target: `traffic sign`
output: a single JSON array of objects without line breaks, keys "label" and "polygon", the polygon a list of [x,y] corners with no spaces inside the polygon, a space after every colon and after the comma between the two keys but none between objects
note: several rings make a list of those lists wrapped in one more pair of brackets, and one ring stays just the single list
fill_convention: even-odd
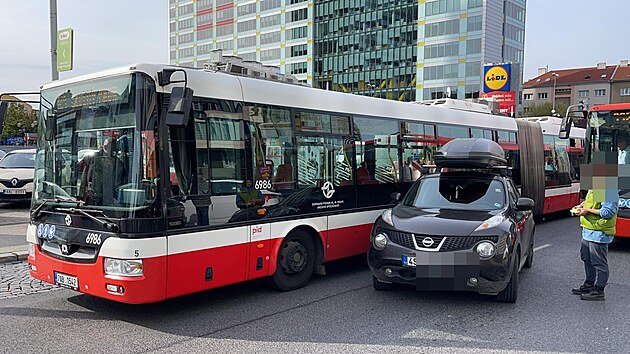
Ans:
[{"label": "traffic sign", "polygon": [[67,28],[58,31],[57,38],[57,71],[68,71],[72,70],[73,66],[73,28]]}]

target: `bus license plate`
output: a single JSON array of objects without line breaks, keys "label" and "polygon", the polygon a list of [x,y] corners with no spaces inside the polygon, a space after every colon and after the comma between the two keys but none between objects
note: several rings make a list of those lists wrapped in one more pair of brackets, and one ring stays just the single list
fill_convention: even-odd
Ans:
[{"label": "bus license plate", "polygon": [[403,266],[412,267],[416,267],[416,257],[407,256],[403,256],[402,262],[403,264]]},{"label": "bus license plate", "polygon": [[55,272],[54,274],[55,284],[64,287],[69,288],[74,290],[78,290],[78,277],[68,275],[60,273]]},{"label": "bus license plate", "polygon": [[18,195],[21,195],[26,194],[26,190],[24,189],[14,189],[12,190],[6,189],[2,192],[4,192],[4,194]]}]

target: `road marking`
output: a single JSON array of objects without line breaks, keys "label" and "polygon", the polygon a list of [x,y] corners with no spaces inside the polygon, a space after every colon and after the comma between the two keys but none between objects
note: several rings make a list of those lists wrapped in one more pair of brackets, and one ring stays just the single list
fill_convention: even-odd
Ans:
[{"label": "road marking", "polygon": [[536,247],[532,250],[537,251],[538,251],[545,248],[552,246],[552,244],[543,244],[543,245]]}]

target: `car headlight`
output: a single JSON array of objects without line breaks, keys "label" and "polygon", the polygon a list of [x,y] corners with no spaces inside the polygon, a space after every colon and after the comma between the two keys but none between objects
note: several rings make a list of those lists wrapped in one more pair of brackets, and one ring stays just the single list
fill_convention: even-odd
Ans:
[{"label": "car headlight", "polygon": [[477,246],[476,250],[480,257],[485,258],[489,258],[495,255],[496,249],[494,243],[488,241],[484,241],[480,243]]},{"label": "car headlight", "polygon": [[393,226],[392,211],[392,209],[388,209],[384,211],[381,216],[382,220],[384,221],[391,226]]},{"label": "car headlight", "polygon": [[142,260],[125,260],[109,258],[104,258],[104,265],[106,275],[129,276],[143,276],[143,264]]},{"label": "car headlight", "polygon": [[496,215],[496,216],[491,217],[483,222],[482,224],[477,227],[474,231],[478,231],[488,229],[495,227],[499,225],[505,220],[504,216],[500,215]]},{"label": "car headlight", "polygon": [[31,243],[28,244],[28,249],[29,257],[35,258],[35,244]]},{"label": "car headlight", "polygon": [[381,233],[380,233],[376,235],[373,240],[373,247],[377,250],[383,250],[387,245],[387,238],[385,234]]}]

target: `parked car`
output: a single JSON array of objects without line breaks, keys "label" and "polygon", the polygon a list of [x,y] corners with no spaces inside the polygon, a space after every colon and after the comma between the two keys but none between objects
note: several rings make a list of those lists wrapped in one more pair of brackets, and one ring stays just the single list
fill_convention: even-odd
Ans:
[{"label": "parked car", "polygon": [[402,199],[399,194],[393,195],[399,204],[381,214],[373,226],[368,254],[368,263],[373,275],[373,285],[376,290],[388,290],[396,283],[415,285],[417,290],[462,290],[497,296],[498,301],[516,302],[518,293],[518,274],[522,267],[531,267],[533,260],[534,222],[531,210],[534,204],[533,200],[521,197],[506,168],[503,149],[493,141],[482,139],[456,139],[446,144],[435,156],[435,164],[442,172],[426,175],[416,181]]},{"label": "parked car", "polygon": [[30,200],[33,188],[33,184],[35,157],[36,149],[21,149],[11,151],[4,156],[0,161],[0,201],[21,201]]}]

